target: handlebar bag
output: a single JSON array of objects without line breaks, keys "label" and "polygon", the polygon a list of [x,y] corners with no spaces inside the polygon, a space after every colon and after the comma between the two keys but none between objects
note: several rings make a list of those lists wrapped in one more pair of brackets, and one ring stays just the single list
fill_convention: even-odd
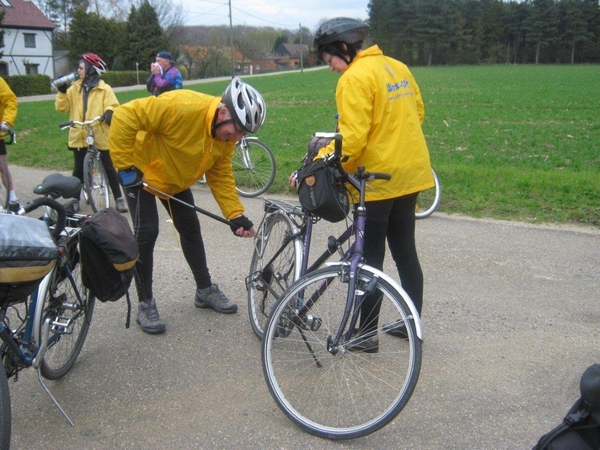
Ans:
[{"label": "handlebar bag", "polygon": [[27,296],[33,292],[43,278],[53,267],[58,256],[58,249],[45,222],[30,217],[7,214],[0,214],[0,304],[11,304],[25,301]]},{"label": "handlebar bag", "polygon": [[345,219],[349,210],[348,193],[343,181],[336,176],[336,168],[327,165],[325,159],[318,159],[298,169],[298,194],[300,203],[304,209],[317,216],[327,221],[335,223]]}]

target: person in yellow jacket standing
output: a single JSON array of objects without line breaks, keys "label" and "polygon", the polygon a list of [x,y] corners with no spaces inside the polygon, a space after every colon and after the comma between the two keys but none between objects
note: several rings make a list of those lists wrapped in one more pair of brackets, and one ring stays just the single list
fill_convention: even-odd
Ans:
[{"label": "person in yellow jacket standing", "polygon": [[[0,132],[0,156],[6,163],[7,154],[7,150],[4,136],[6,132],[10,131],[14,125],[17,115],[17,111],[18,107],[17,102],[17,97],[3,78],[0,78]],[[9,191],[9,204],[12,209],[19,210],[21,206],[14,190],[14,183],[11,176],[10,178],[11,185],[7,187]],[[0,177],[5,175],[0,173]]]},{"label": "person in yellow jacket standing", "polygon": [[[70,120],[83,121],[103,116],[103,122],[94,124],[94,135],[96,148],[100,150],[101,160],[105,169],[111,190],[115,199],[117,211],[128,212],[122,196],[118,176],[111,160],[108,148],[108,137],[113,111],[120,105],[111,86],[98,77],[108,69],[105,63],[98,55],[91,53],[83,53],[77,68],[78,79],[69,87],[65,84],[57,86],[58,92],[55,102],[55,107],[57,112],[69,114]],[[73,153],[74,159],[73,175],[83,182],[84,170],[83,164],[87,149],[86,138],[88,133],[84,128],[69,128],[68,147]],[[79,209],[79,198],[76,198],[72,205],[76,213]]]},{"label": "person in yellow jacket standing", "polygon": [[[231,81],[221,98],[183,89],[174,90],[154,96],[132,101],[120,106],[114,113],[110,138],[111,155],[125,190],[134,230],[139,246],[140,256],[136,266],[137,271],[136,284],[139,300],[137,322],[144,332],[151,334],[163,333],[167,327],[159,314],[153,292],[153,250],[160,229],[155,193],[169,214],[180,237],[182,250],[194,277],[196,286],[195,305],[200,308],[211,308],[220,313],[236,313],[237,304],[228,299],[218,286],[211,281],[198,216],[193,208],[194,200],[190,187],[205,175],[207,183],[224,217],[232,223],[232,232],[239,237],[250,237],[254,235],[253,223],[244,215],[244,209],[236,191],[232,168],[232,161],[236,142],[246,134],[257,132],[265,120],[266,106],[262,97],[256,90],[236,77]],[[161,198],[156,190],[178,199]]]},{"label": "person in yellow jacket standing", "polygon": [[[332,70],[341,74],[336,87],[335,98],[338,115],[338,132],[343,136],[343,154],[349,157],[342,167],[351,174],[361,165],[371,172],[391,173],[391,181],[373,180],[366,194],[365,257],[367,264],[379,269],[383,267],[386,239],[398,271],[402,285],[421,314],[423,295],[423,275],[415,245],[415,206],[418,193],[434,186],[428,150],[421,126],[424,120],[424,105],[417,83],[406,65],[383,54],[377,44],[362,50],[362,44],[368,34],[369,26],[361,21],[348,18],[336,18],[324,22],[315,33],[314,51]],[[379,299],[369,297],[361,307],[360,330],[365,334],[378,328]],[[374,337],[359,341],[353,351],[378,352],[378,339]],[[403,324],[397,324],[387,330],[391,335],[406,337],[406,330]],[[333,143],[320,151],[318,156],[333,152]]]}]

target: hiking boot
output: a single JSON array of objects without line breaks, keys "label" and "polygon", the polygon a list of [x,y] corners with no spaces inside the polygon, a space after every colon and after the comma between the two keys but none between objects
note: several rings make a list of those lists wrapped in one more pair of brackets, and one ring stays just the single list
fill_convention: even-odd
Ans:
[{"label": "hiking boot", "polygon": [[209,288],[197,289],[195,297],[195,306],[199,308],[211,308],[218,312],[228,314],[237,312],[238,305],[230,301],[220,290],[216,284],[212,284]]},{"label": "hiking boot", "polygon": [[160,318],[156,305],[155,299],[153,297],[151,300],[143,302],[139,302],[138,313],[136,321],[145,333],[152,334],[160,334],[165,332],[166,327],[164,322]]},{"label": "hiking boot", "polygon": [[392,335],[390,336],[398,337],[402,339],[407,339],[408,337],[406,326],[403,321],[397,321],[396,323],[384,324],[383,328],[387,334]]},{"label": "hiking boot", "polygon": [[118,212],[122,213],[126,213],[128,212],[128,208],[126,206],[125,201],[123,197],[120,197],[116,199],[116,208]]}]

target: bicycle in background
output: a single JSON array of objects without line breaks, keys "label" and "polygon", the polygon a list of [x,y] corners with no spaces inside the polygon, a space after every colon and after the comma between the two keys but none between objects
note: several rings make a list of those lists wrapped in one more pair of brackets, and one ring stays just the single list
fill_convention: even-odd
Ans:
[{"label": "bicycle in background", "polygon": [[423,191],[418,194],[417,201],[415,208],[415,219],[423,219],[429,217],[438,207],[441,199],[442,189],[441,183],[438,175],[432,166],[431,168],[435,185],[433,188]]},{"label": "bicycle in background", "polygon": [[[350,225],[338,238],[329,237],[326,251],[308,268],[308,259],[312,229],[318,218],[287,202],[265,200],[265,217],[258,228],[250,272],[247,281],[250,319],[255,333],[262,338],[261,362],[268,388],[278,407],[296,424],[312,434],[331,439],[346,439],[360,437],[376,431],[394,419],[409,401],[418,380],[422,355],[422,330],[419,315],[409,296],[396,281],[381,271],[364,264],[362,258],[363,234],[366,220],[365,195],[368,181],[375,179],[390,179],[388,174],[369,173],[362,167],[354,174],[346,174],[341,167],[341,136],[336,135],[336,152],[327,158],[327,165],[336,168],[342,180],[351,184],[360,194]],[[364,320],[364,328],[359,327],[361,303],[368,298],[378,304],[379,311],[371,322]],[[390,333],[403,323],[406,328],[406,337],[400,338]],[[332,254],[340,254],[340,261],[327,263],[325,268],[318,269]],[[376,344],[366,348],[367,339]]]},{"label": "bicycle in background", "polygon": [[[11,431],[11,402],[7,379],[12,378],[16,381],[20,371],[29,367],[36,369],[40,385],[68,422],[73,423],[46,386],[42,378],[56,380],[65,376],[73,366],[84,344],[91,322],[95,298],[83,284],[79,248],[81,225],[88,216],[76,214],[67,215],[64,207],[56,199],[60,197],[71,198],[80,191],[81,183],[76,177],[66,177],[58,173],[48,176],[33,192],[42,196],[24,206],[20,214],[29,213],[41,206],[55,210],[56,222],[52,222],[46,214],[43,219],[48,225],[55,245],[45,247],[56,251],[46,267],[47,273],[38,272],[40,279],[22,279],[7,279],[4,275],[0,280],[0,358],[3,367],[0,371],[0,449],[10,448]],[[13,220],[18,220],[17,226],[26,227],[28,221],[48,232],[43,221],[11,214],[2,219],[6,225]],[[0,249],[19,244],[10,241],[10,236],[0,236]],[[28,268],[25,273],[30,273],[34,268]],[[7,258],[2,258],[0,264],[4,264]],[[31,248],[22,250],[31,253]]]},{"label": "bicycle in background", "polygon": [[[276,163],[273,153],[267,145],[255,137],[244,137],[236,143],[234,155],[232,161],[232,168],[237,190],[240,196],[245,197],[255,197],[260,195],[267,191],[271,186],[274,180],[276,173]],[[207,183],[204,175],[199,182],[202,184]]]},{"label": "bicycle in background", "polygon": [[95,141],[93,129],[94,125],[103,121],[103,117],[99,116],[86,121],[72,121],[59,125],[60,129],[75,128],[83,128],[87,131],[86,142],[88,146],[83,165],[84,185],[84,196],[86,200],[92,208],[93,212],[97,212],[110,206],[110,198],[111,194],[106,171],[100,157],[100,152],[95,146]]}]

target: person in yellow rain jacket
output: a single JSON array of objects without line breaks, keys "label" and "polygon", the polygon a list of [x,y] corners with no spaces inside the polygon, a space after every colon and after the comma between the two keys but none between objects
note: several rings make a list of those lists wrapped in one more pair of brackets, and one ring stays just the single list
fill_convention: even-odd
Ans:
[{"label": "person in yellow rain jacket", "polygon": [[[5,133],[11,130],[14,125],[17,115],[17,97],[3,78],[0,78],[0,156],[6,163],[7,151],[5,140]],[[0,174],[5,180],[3,181],[10,180],[11,185],[6,187],[9,191],[9,203],[12,209],[19,210],[21,206],[14,190],[14,182],[8,173],[5,179],[5,174],[1,173]]]},{"label": "person in yellow rain jacket", "polygon": [[[196,282],[195,305],[200,308],[211,308],[222,313],[236,313],[237,305],[226,297],[211,279],[207,263],[198,217],[193,207],[194,201],[190,187],[204,175],[223,216],[231,222],[233,234],[242,237],[251,237],[254,233],[253,223],[243,214],[244,210],[236,190],[232,167],[235,143],[247,133],[255,133],[265,121],[266,107],[261,94],[236,76],[220,98],[184,89],[166,92],[157,97],[151,97],[135,100],[120,106],[113,115],[110,137],[110,152],[124,187],[140,252],[136,283],[139,299],[137,322],[145,333],[156,334],[163,333],[166,327],[159,315],[152,289],[153,251],[159,230],[156,194],[169,213],[180,236],[182,250]],[[160,196],[157,190],[186,203],[190,206]]]},{"label": "person in yellow rain jacket", "polygon": [[[126,213],[125,201],[122,196],[118,177],[111,160],[108,149],[108,137],[112,114],[119,104],[112,87],[98,77],[107,70],[106,63],[97,55],[93,53],[83,53],[78,63],[77,72],[79,79],[69,87],[65,84],[57,86],[58,92],[55,101],[55,108],[57,112],[69,114],[70,120],[83,121],[92,119],[99,116],[103,116],[103,121],[94,125],[94,140],[96,148],[100,151],[100,157],[105,170],[111,190],[115,200],[116,208],[119,212]],[[73,153],[74,159],[73,175],[84,182],[84,159],[86,155],[88,146],[86,141],[87,135],[87,129],[78,127],[69,128],[68,147]],[[79,195],[71,205],[75,213],[79,210]]]},{"label": "person in yellow rain jacket", "polygon": [[[362,44],[368,34],[369,26],[362,21],[346,18],[336,18],[324,22],[316,32],[313,47],[318,57],[329,65],[330,69],[341,74],[336,87],[335,97],[338,114],[338,131],[343,137],[343,153],[349,159],[342,164],[346,171],[352,173],[361,165],[371,172],[391,173],[391,180],[372,180],[366,193],[365,259],[368,264],[378,269],[383,267],[386,239],[403,285],[421,314],[423,291],[423,275],[415,245],[415,206],[418,193],[434,186],[428,149],[421,126],[425,116],[423,101],[417,83],[406,65],[383,54],[377,44],[362,50]],[[361,305],[360,333],[369,334],[378,327],[379,299],[370,297]],[[378,352],[378,338],[374,337],[359,340],[352,350],[370,352]],[[400,337],[406,337],[406,327],[399,323],[385,327],[388,333]],[[318,156],[333,152],[333,142],[319,152]]]}]

